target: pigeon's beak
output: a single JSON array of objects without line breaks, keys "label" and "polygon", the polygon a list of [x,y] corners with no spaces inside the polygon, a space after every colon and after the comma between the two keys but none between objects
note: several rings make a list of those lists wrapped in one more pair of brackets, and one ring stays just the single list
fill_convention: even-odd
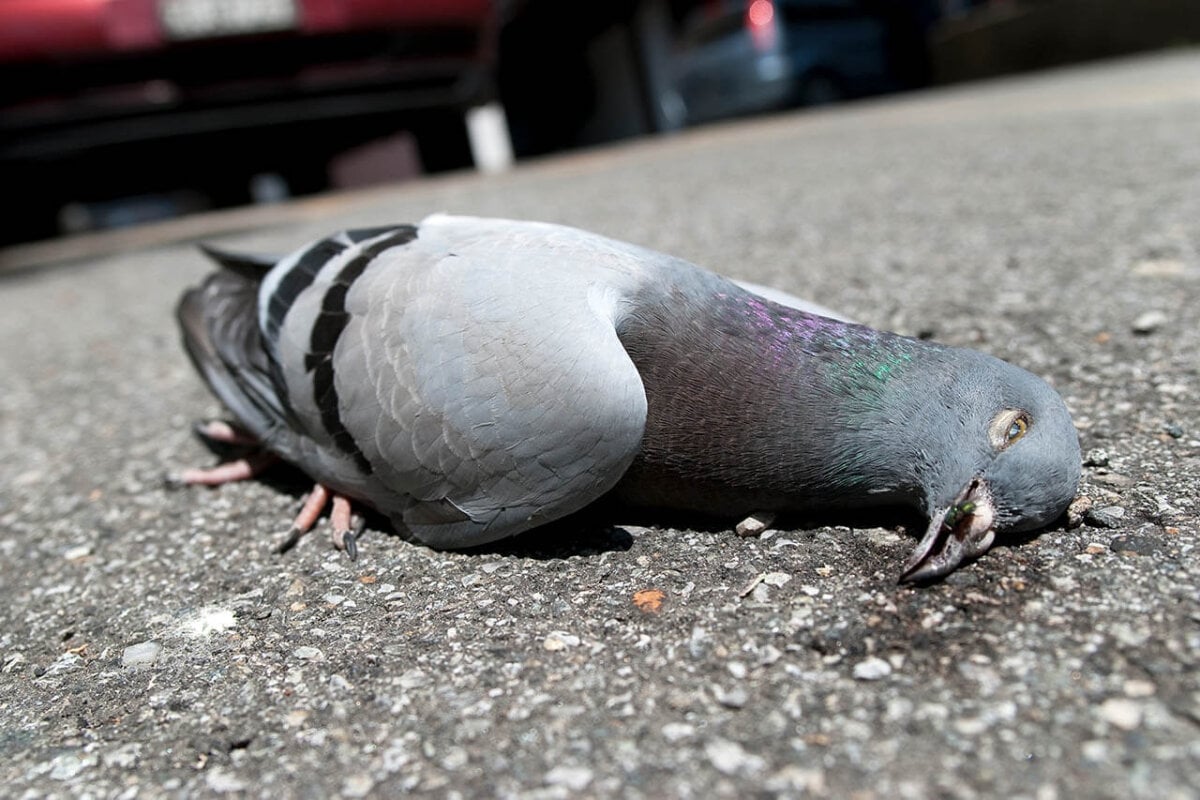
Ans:
[{"label": "pigeon's beak", "polygon": [[917,582],[930,580],[947,575],[963,563],[977,557],[988,550],[994,540],[995,507],[987,484],[977,477],[957,496],[951,505],[934,513],[924,537],[911,554],[900,578],[900,582]]}]

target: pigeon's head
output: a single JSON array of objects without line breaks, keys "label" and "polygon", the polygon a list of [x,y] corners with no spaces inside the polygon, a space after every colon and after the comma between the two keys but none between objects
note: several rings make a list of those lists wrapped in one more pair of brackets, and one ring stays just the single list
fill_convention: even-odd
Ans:
[{"label": "pigeon's head", "polygon": [[924,476],[925,510],[930,520],[927,532],[906,563],[901,581],[923,581],[946,575],[962,563],[983,554],[1001,533],[1033,530],[1045,526],[1060,516],[1075,496],[1081,470],[1079,441],[1067,408],[1057,392],[1034,374],[994,358],[974,351],[956,351],[954,375],[933,394],[937,444],[929,450],[939,461]]}]

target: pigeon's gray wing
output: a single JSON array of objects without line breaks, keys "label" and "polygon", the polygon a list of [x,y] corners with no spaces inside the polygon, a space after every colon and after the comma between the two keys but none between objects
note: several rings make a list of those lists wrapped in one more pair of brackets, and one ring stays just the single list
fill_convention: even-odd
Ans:
[{"label": "pigeon's gray wing", "polygon": [[836,320],[847,322],[854,321],[839,312],[798,297],[788,292],[772,287],[762,285],[739,279],[730,279],[733,283],[750,292],[773,302],[802,311]]},{"label": "pigeon's gray wing", "polygon": [[328,255],[299,291],[287,290],[286,303],[275,302],[290,282],[287,262],[265,280],[259,308],[297,423],[305,435],[291,445],[289,455],[319,480],[368,501],[422,541],[437,547],[471,546],[509,536],[580,509],[613,488],[636,455],[645,425],[646,400],[639,374],[618,339],[615,327],[642,275],[639,252],[605,239],[554,226],[433,216],[398,243],[388,232]]}]

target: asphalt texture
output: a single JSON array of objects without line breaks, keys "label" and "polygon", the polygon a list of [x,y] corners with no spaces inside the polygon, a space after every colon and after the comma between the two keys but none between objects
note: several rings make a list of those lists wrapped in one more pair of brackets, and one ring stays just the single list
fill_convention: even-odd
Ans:
[{"label": "asphalt texture", "polygon": [[[162,474],[214,459],[189,432],[192,420],[221,413],[183,355],[172,314],[177,297],[209,267],[172,226],[145,231],[143,244],[62,264],[9,270],[0,279],[0,449],[0,793],[10,797],[331,796],[533,797],[1190,798],[1200,796],[1200,565],[1199,559],[1200,393],[1200,51],[1188,50],[815,112],[770,117],[529,164],[499,177],[465,175],[291,205],[250,230],[213,238],[224,246],[280,252],[341,227],[416,220],[436,210],[561,221],[679,254],[720,271],[790,290],[870,324],[989,351],[1042,375],[1062,392],[1077,421],[1086,462],[1076,519],[1002,545],[939,584],[916,588],[895,583],[916,529],[807,526],[790,520],[756,540],[695,520],[582,519],[483,552],[437,553],[371,526],[353,564],[319,531],[282,556],[273,552],[305,487],[287,471],[219,489],[165,490]],[[237,213],[214,217],[212,231],[246,226]]]}]

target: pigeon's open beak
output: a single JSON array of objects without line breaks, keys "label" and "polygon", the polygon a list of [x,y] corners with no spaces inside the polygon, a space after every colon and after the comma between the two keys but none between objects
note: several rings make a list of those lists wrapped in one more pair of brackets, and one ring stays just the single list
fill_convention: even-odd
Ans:
[{"label": "pigeon's open beak", "polygon": [[929,580],[947,575],[964,562],[977,557],[988,550],[994,540],[995,507],[987,484],[977,477],[956,497],[953,504],[933,514],[924,537],[911,554],[900,578],[900,582],[916,582]]}]

